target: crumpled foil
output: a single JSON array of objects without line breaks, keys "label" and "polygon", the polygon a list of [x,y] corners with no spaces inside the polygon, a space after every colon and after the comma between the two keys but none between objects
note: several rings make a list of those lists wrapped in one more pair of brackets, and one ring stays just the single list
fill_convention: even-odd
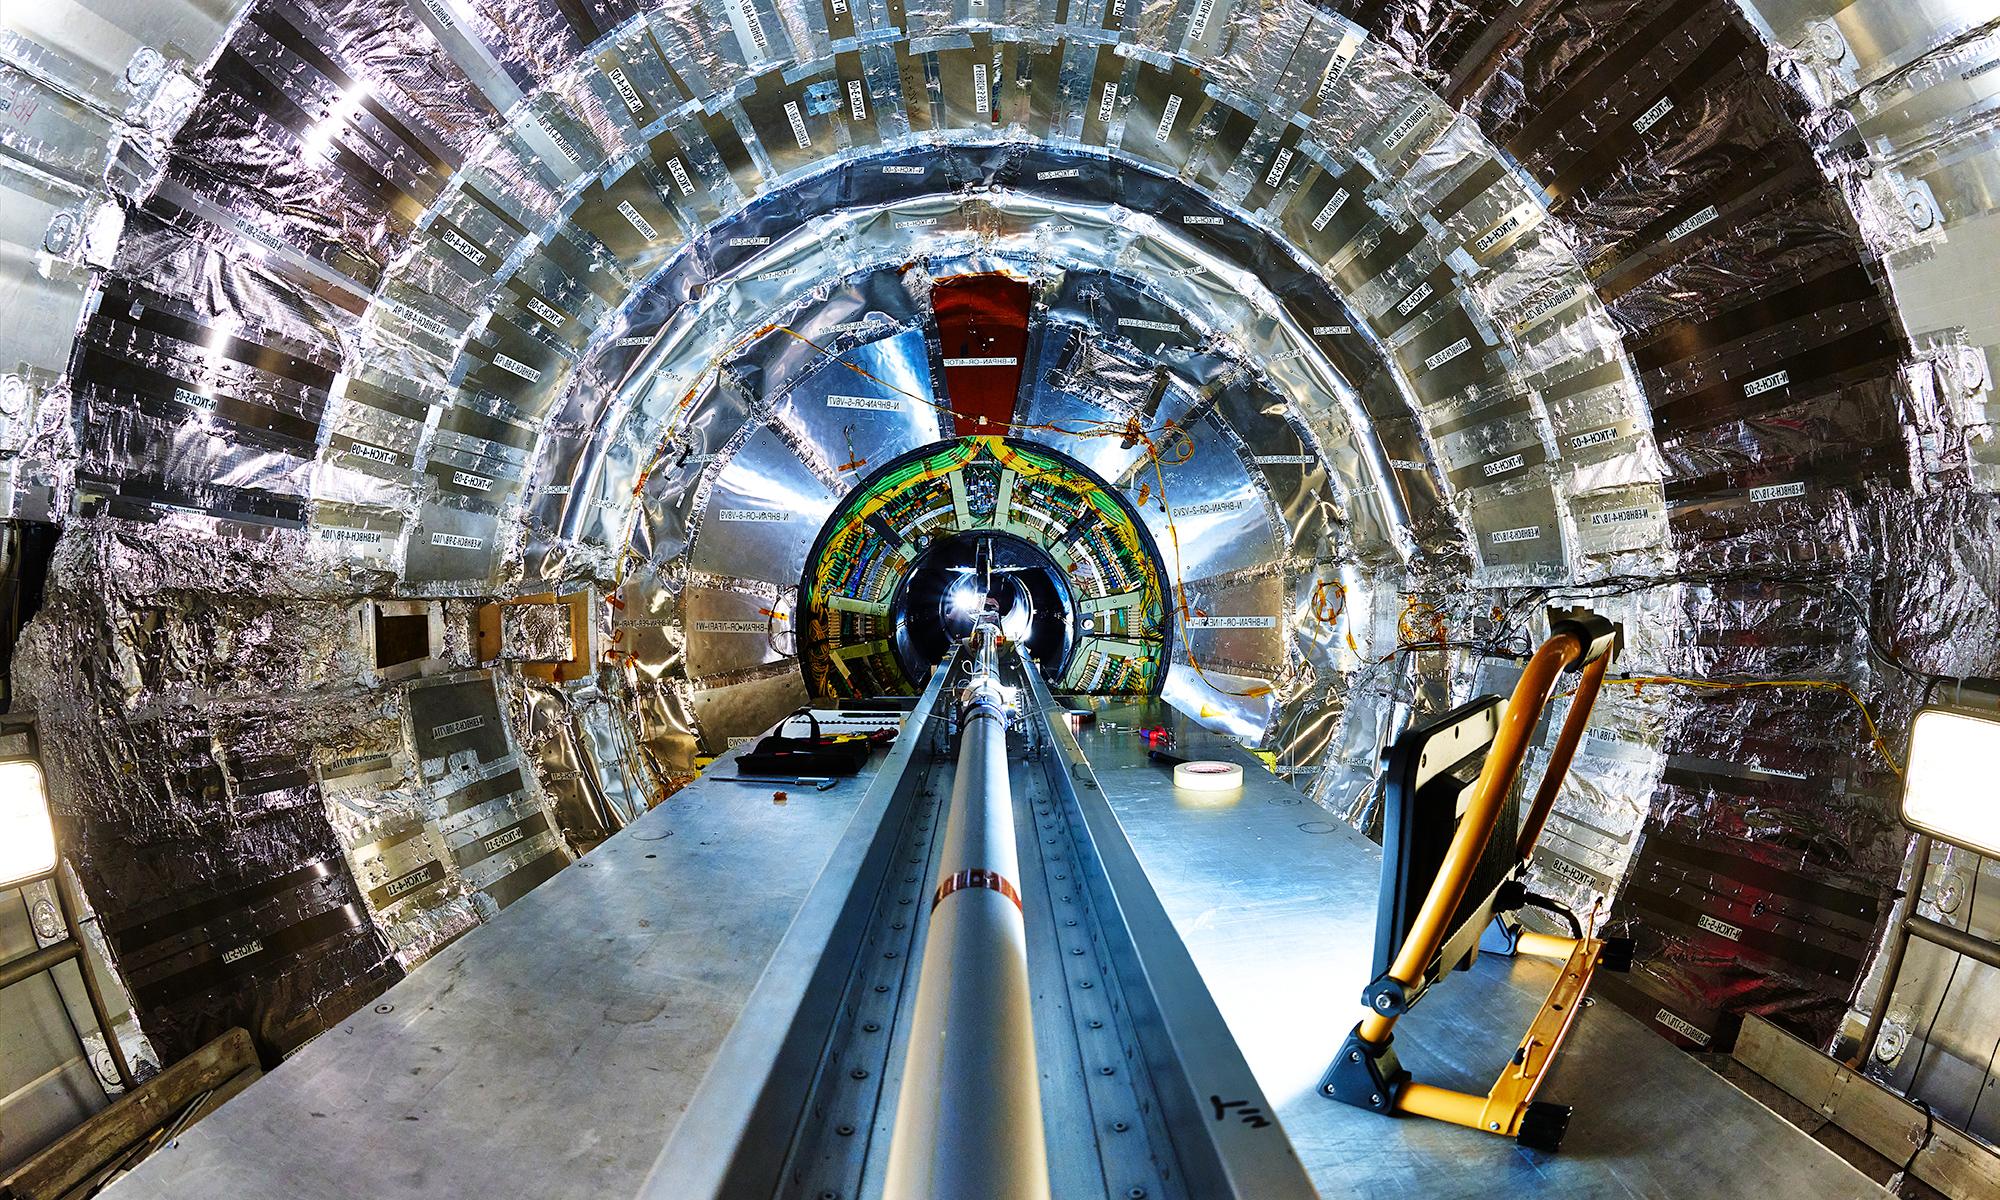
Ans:
[{"label": "crumpled foil", "polygon": [[[260,948],[256,912],[205,930],[229,994],[153,976],[147,945],[112,945],[167,1056],[221,1021],[246,1021],[277,1054],[516,894],[513,871],[547,871],[665,793],[667,781],[793,700],[789,653],[737,663],[688,617],[691,593],[791,588],[812,530],[776,539],[757,579],[701,576],[717,499],[754,493],[795,514],[843,494],[882,447],[828,406],[827,352],[928,388],[938,347],[921,345],[933,275],[1006,268],[1034,280],[1043,339],[1029,348],[1036,413],[1135,499],[1144,455],[1075,425],[1108,415],[1177,421],[1193,442],[1173,487],[1240,516],[1176,561],[1191,604],[1250,598],[1274,619],[1270,634],[1211,639],[1168,682],[1173,699],[1275,756],[1282,774],[1362,828],[1379,821],[1376,760],[1399,731],[1483,690],[1505,690],[1548,605],[1586,603],[1622,622],[1625,670],[1714,678],[1840,678],[1862,690],[1891,732],[1924,697],[1924,674],[1994,673],[1997,597],[1986,347],[1934,330],[1914,356],[1881,267],[1910,289],[1964,203],[1928,156],[1977,132],[1976,112],[1896,125],[1984,62],[1986,33],[1964,30],[1870,76],[1835,28],[1766,34],[1730,5],[1510,5],[1497,0],[1392,0],[1349,19],[1291,0],[1215,10],[1156,2],[1127,8],[1115,50],[1081,5],[974,17],[941,3],[831,11],[795,0],[670,5],[263,0],[215,31],[201,100],[168,148],[164,126],[115,130],[101,85],[59,54],[10,50],[9,72],[94,98],[83,125],[0,132],[5,161],[48,166],[23,197],[88,213],[100,175],[124,218],[115,253],[44,264],[83,319],[67,377],[41,347],[0,364],[12,514],[69,518],[47,602],[17,657],[86,886],[113,929],[185,893],[216,908],[305,870],[299,901],[367,914],[284,961]],[[1638,935],[1642,965],[1623,997],[1672,1037],[1716,1044],[1736,1012],[1763,1011],[1824,1042],[1861,976],[1896,859],[1888,777],[1838,693],[1652,686],[1608,692],[1535,867],[1538,884]],[[364,686],[356,603],[365,597],[449,597],[442,666],[469,671],[479,602],[587,584],[616,599],[603,670],[553,692],[516,675]],[[566,619],[510,607],[506,659],[568,656]],[[524,835],[504,859],[467,849],[499,829]],[[498,727],[446,735],[473,704]],[[991,47],[1015,72],[977,90]]]}]

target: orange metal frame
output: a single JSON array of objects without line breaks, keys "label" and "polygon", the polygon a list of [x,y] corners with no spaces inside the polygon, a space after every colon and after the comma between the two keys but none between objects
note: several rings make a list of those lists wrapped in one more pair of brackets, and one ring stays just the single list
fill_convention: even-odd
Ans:
[{"label": "orange metal frame", "polygon": [[[1390,969],[1389,978],[1409,995],[1417,995],[1448,934],[1451,917],[1459,910],[1525,759],[1529,740],[1552,697],[1560,674],[1594,649],[1578,631],[1565,628],[1536,650],[1514,691],[1439,873]],[[1605,942],[1594,937],[1562,938],[1527,931],[1520,934],[1517,951],[1562,961],[1561,973],[1513,1055],[1488,1094],[1481,1096],[1409,1081],[1392,1088],[1385,1110],[1435,1118],[1505,1136],[1517,1136],[1547,1070],[1567,1033],[1604,952]],[[1574,697],[1515,847],[1522,863],[1534,850],[1589,719],[1612,655],[1606,646],[1584,662]],[[1376,991],[1378,1009],[1370,1009],[1354,1033],[1378,1057],[1386,1048],[1400,1011],[1392,997]]]}]

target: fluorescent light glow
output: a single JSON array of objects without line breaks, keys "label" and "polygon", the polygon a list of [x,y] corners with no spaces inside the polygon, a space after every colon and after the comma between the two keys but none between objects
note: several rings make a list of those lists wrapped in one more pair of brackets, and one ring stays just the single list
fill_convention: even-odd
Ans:
[{"label": "fluorescent light glow", "polygon": [[50,873],[56,863],[56,848],[42,773],[36,763],[22,760],[0,762],[0,888],[11,887],[25,880]]},{"label": "fluorescent light glow", "polygon": [[1913,720],[1902,808],[1905,823],[1942,840],[1988,855],[2000,854],[2000,802],[1993,781],[1995,771],[2000,769],[2000,713],[1990,717],[1945,709],[1923,709]]}]

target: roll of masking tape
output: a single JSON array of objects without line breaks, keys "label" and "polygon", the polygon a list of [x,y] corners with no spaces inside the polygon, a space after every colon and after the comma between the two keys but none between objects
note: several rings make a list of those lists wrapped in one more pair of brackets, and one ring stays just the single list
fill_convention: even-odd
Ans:
[{"label": "roll of masking tape", "polygon": [[1232,763],[1198,760],[1177,764],[1174,768],[1174,783],[1176,787],[1201,791],[1231,791],[1240,789],[1244,780],[1241,767]]}]

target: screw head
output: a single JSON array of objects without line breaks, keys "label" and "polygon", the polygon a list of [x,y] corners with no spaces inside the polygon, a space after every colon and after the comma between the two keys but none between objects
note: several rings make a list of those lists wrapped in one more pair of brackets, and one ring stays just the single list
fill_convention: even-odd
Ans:
[{"label": "screw head", "polygon": [[1374,1006],[1378,1009],[1386,1011],[1391,1007],[1392,1001],[1389,995],[1385,993],[1376,997],[1374,1001]]},{"label": "screw head", "polygon": [[1381,1107],[1383,1103],[1383,1099],[1381,1095],[1377,1094],[1371,1094],[1371,1105],[1377,1107]]},{"label": "screw head", "polygon": [[1489,1125],[1489,1129],[1496,1132],[1500,1130],[1501,1126],[1499,1122],[1491,1122]]},{"label": "screw head", "polygon": [[1349,1061],[1357,1063],[1361,1062],[1363,1057],[1359,1050],[1349,1052]]},{"label": "screw head", "polygon": [[1336,1090],[1334,1085],[1330,1084],[1324,1086],[1323,1093],[1329,1096],[1333,1096]]}]

